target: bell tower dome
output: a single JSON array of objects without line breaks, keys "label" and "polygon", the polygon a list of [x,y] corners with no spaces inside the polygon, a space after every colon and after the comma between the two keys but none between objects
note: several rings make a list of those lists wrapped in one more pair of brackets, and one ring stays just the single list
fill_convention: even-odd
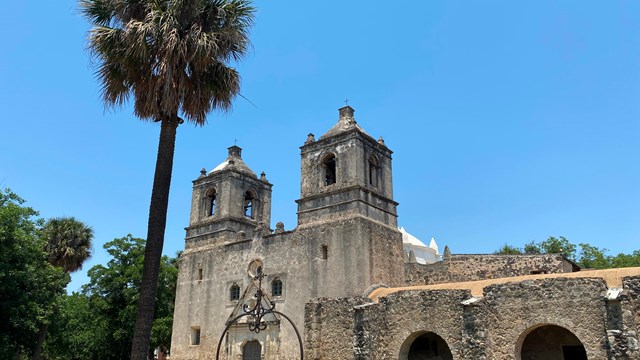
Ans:
[{"label": "bell tower dome", "polygon": [[392,151],[386,146],[381,138],[377,141],[358,125],[354,117],[354,109],[348,105],[339,109],[339,118],[337,123],[316,141],[313,134],[309,134],[306,142],[301,148],[301,197],[298,201],[298,225],[340,217],[362,216],[397,228],[397,203],[393,200],[392,179]]}]

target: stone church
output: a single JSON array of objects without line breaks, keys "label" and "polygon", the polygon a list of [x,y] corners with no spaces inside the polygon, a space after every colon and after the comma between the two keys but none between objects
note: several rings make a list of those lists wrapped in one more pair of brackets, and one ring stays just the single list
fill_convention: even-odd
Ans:
[{"label": "stone church", "polygon": [[[171,359],[215,359],[220,341],[220,359],[300,359],[296,329],[276,312],[263,317],[266,327],[256,332],[248,317],[229,323],[255,304],[258,287],[264,291],[263,301],[291,319],[301,334],[306,359],[547,359],[640,359],[638,336],[640,320],[640,268],[593,271],[582,271],[567,259],[555,254],[518,256],[439,254],[434,241],[429,248],[436,250],[417,257],[409,247],[403,252],[403,234],[397,226],[397,203],[393,199],[392,176],[392,152],[381,139],[375,140],[355,121],[353,107],[340,108],[338,123],[317,139],[310,133],[301,148],[301,193],[298,201],[298,222],[294,230],[286,230],[281,222],[271,229],[271,185],[263,172],[258,176],[242,160],[240,147],[230,146],[227,159],[210,171],[203,169],[194,181],[190,221],[186,230],[185,249],[180,258],[171,350]],[[429,256],[433,261],[415,261]]]}]

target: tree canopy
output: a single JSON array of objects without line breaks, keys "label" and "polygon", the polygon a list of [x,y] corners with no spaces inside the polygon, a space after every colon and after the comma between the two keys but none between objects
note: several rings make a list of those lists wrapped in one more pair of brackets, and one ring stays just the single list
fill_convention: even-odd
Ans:
[{"label": "tree canopy", "polygon": [[[43,358],[66,360],[85,359],[128,359],[136,314],[136,304],[139,298],[145,245],[145,241],[130,235],[108,242],[104,246],[111,258],[107,264],[94,266],[88,272],[90,280],[79,293],[66,294],[65,289],[70,279],[68,272],[81,266],[82,258],[89,253],[92,232],[89,227],[73,218],[40,219],[36,210],[25,205],[25,201],[9,189],[0,190],[0,359],[22,359],[41,354]],[[151,346],[167,350],[170,345],[178,260],[164,256],[161,260],[158,281],[158,299],[156,303]],[[64,260],[57,255],[67,253],[70,259]],[[76,245],[82,248],[79,252]]]},{"label": "tree canopy", "polygon": [[505,244],[494,253],[505,255],[540,254],[561,254],[565,257],[577,263],[581,268],[586,269],[590,268],[599,269],[640,266],[640,250],[636,250],[631,254],[627,254],[607,255],[608,250],[584,243],[574,244],[561,235],[559,238],[551,237],[539,243],[534,241],[525,244],[523,248],[520,248]]},{"label": "tree canopy", "polygon": [[49,261],[52,265],[60,267],[66,272],[74,272],[81,269],[84,262],[91,257],[93,234],[92,228],[73,217],[61,217],[49,219],[44,225],[41,236],[46,240],[46,249]]},{"label": "tree canopy", "polygon": [[[63,310],[50,331],[51,335],[47,342],[47,352],[58,359],[102,359],[107,360],[128,359],[131,345],[142,276],[142,272],[145,244],[144,240],[129,235],[105,243],[104,248],[111,257],[106,265],[96,265],[88,270],[89,282],[83,286],[81,292],[67,296],[64,301]],[[164,256],[161,262],[154,322],[152,329],[152,348],[163,348],[168,349],[170,345],[176,282],[177,282],[177,259]]]},{"label": "tree canopy", "polygon": [[33,346],[36,341],[41,324],[50,317],[54,304],[63,293],[69,278],[61,269],[50,264],[45,249],[46,241],[39,236],[39,230],[43,222],[37,218],[38,212],[24,205],[25,201],[8,189],[0,190],[0,354],[5,354],[8,358],[22,354],[30,354]]}]

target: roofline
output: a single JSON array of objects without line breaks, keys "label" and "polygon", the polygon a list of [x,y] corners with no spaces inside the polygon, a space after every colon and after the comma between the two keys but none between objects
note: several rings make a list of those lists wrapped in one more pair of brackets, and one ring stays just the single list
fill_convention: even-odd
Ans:
[{"label": "roofline", "polygon": [[404,287],[388,288],[380,288],[371,292],[368,296],[373,302],[379,302],[380,298],[388,296],[392,294],[404,291],[423,290],[469,290],[474,297],[482,297],[484,290],[487,286],[511,283],[518,283],[527,280],[540,280],[560,278],[599,278],[605,281],[608,288],[622,288],[622,278],[633,276],[640,276],[640,267],[631,267],[627,268],[619,268],[599,270],[583,271],[565,273],[529,275],[483,280],[426,285]]}]

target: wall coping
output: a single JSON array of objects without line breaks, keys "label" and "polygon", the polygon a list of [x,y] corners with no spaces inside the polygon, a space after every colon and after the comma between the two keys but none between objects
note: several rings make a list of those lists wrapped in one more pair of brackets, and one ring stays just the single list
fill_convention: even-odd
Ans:
[{"label": "wall coping", "polygon": [[529,275],[463,282],[447,283],[428,285],[388,288],[379,288],[372,291],[368,296],[373,301],[378,303],[381,298],[397,292],[413,290],[470,290],[473,297],[482,297],[484,288],[490,285],[521,282],[527,280],[562,278],[598,278],[603,279],[606,283],[608,288],[622,288],[622,278],[632,276],[640,276],[640,267],[632,267],[628,268],[621,268],[598,270],[582,271],[567,273],[545,274]]}]

